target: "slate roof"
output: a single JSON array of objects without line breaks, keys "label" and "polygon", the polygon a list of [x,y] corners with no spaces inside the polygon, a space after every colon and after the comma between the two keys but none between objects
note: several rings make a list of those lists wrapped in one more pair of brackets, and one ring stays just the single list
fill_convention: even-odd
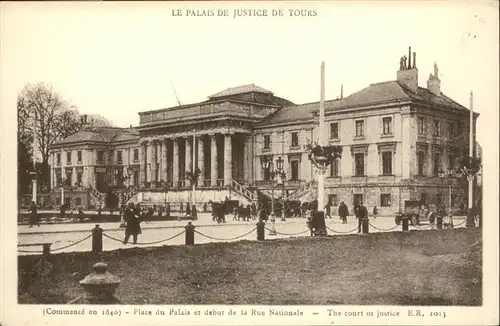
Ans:
[{"label": "slate roof", "polygon": [[257,86],[256,85],[252,83],[252,84],[245,85],[229,88],[226,89],[210,96],[208,98],[212,99],[213,98],[229,96],[239,94],[254,92],[270,94],[273,95],[274,93],[261,87]]},{"label": "slate roof", "polygon": [[139,135],[135,130],[127,128],[105,127],[96,127],[94,128],[81,130],[76,133],[69,136],[61,141],[53,144],[56,145],[67,144],[74,143],[82,142],[105,143],[123,141],[130,141],[139,139]]},{"label": "slate roof", "polygon": [[[436,96],[425,88],[419,87],[416,92],[413,91],[396,81],[389,81],[369,85],[369,86],[342,99],[325,101],[325,113],[337,110],[386,103],[411,100],[423,102],[432,105],[438,105],[447,107],[449,109],[461,111],[468,111],[468,109],[453,100],[442,93],[441,96]],[[295,121],[305,121],[313,119],[313,114],[319,110],[319,102],[315,102],[304,104],[285,107],[280,109],[257,124],[257,126],[264,126]]]}]

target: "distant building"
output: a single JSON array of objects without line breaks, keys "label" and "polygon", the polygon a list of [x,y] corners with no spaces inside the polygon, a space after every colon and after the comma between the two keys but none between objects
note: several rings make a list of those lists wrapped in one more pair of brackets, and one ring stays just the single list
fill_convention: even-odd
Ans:
[{"label": "distant building", "polygon": [[[222,200],[227,196],[248,202],[256,199],[256,191],[270,197],[271,184],[269,171],[261,166],[261,156],[281,157],[284,161],[285,182],[277,187],[276,196],[304,201],[315,199],[316,173],[304,149],[305,142],[317,139],[319,102],[296,105],[290,101],[276,96],[270,91],[252,84],[228,89],[208,97],[207,101],[139,113],[139,125],[133,129],[106,128],[80,131],[52,147],[51,171],[54,178],[52,186],[57,188],[58,180],[65,179],[84,188],[93,188],[104,193],[107,187],[135,186],[135,195],[132,200],[147,203],[180,202],[191,200],[190,184],[186,177],[194,165],[202,172],[196,186],[195,201]],[[442,93],[437,64],[427,82],[427,88],[418,87],[418,71],[413,52],[413,61],[401,58],[395,80],[373,84],[348,96],[325,102],[325,118],[329,128],[329,143],[344,147],[342,158],[330,165],[325,184],[325,190],[330,201],[336,206],[341,200],[350,205],[361,201],[369,207],[377,206],[381,214],[390,214],[403,208],[405,200],[420,200],[431,205],[437,205],[447,198],[449,180],[438,178],[438,171],[458,167],[462,156],[467,154],[469,118],[469,110]],[[467,186],[463,181],[457,179],[453,181],[452,205],[456,207],[466,199]],[[474,113],[474,125],[479,114]]]}]

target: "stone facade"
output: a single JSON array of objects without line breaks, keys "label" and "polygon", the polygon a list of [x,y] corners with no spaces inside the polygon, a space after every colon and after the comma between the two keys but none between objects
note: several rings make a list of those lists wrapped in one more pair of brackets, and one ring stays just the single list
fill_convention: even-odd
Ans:
[{"label": "stone facade", "polygon": [[[186,174],[195,167],[202,172],[195,186],[195,201],[227,197],[243,198],[241,191],[252,185],[268,195],[272,189],[269,171],[263,169],[261,162],[263,157],[282,158],[285,180],[275,180],[276,195],[294,199],[310,200],[315,198],[314,181],[317,173],[308,159],[304,145],[318,140],[318,102],[297,105],[253,84],[225,90],[209,97],[208,101],[139,113],[139,124],[129,136],[114,136],[104,143],[97,142],[91,138],[77,141],[66,140],[53,147],[51,172],[64,171],[67,166],[74,169],[81,166],[83,187],[98,187],[99,170],[116,175],[116,166],[123,166],[123,171],[131,170],[130,184],[140,188],[138,200],[148,202],[173,202],[192,201],[191,186]],[[413,61],[401,65],[394,81],[373,84],[348,96],[325,102],[325,120],[328,131],[327,144],[342,146],[342,158],[328,169],[324,193],[336,204],[343,200],[350,208],[356,200],[362,200],[370,210],[377,205],[380,214],[391,214],[404,208],[404,200],[422,200],[432,205],[439,205],[438,201],[447,200],[451,184],[453,206],[459,206],[466,196],[466,186],[458,180],[440,180],[436,171],[458,167],[462,154],[467,151],[468,139],[469,111],[442,93],[436,64],[428,82],[428,89],[418,86],[418,71],[413,53]],[[83,153],[83,162],[67,164],[65,155],[69,151]],[[111,160],[98,162],[97,152],[106,149]],[[313,189],[296,196],[293,194],[305,189]],[[56,161],[57,153],[61,154],[61,161]],[[474,114],[474,126],[478,116]]]}]

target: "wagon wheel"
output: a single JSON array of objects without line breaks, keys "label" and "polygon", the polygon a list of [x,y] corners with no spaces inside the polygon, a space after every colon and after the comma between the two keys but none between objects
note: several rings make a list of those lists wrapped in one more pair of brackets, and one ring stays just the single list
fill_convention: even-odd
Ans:
[{"label": "wagon wheel", "polygon": [[419,220],[418,215],[412,215],[411,219],[411,223],[413,226],[417,226],[419,224]]}]

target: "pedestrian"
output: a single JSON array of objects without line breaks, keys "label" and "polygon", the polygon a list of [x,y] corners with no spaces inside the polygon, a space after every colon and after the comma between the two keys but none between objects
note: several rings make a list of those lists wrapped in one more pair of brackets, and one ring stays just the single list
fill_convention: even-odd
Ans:
[{"label": "pedestrian", "polygon": [[170,207],[169,203],[167,203],[166,210],[165,214],[167,219],[170,218]]},{"label": "pedestrian", "polygon": [[35,202],[33,201],[31,202],[30,211],[31,213],[29,219],[30,228],[32,228],[36,223],[39,227],[40,226],[38,218],[37,210],[37,206]]},{"label": "pedestrian", "polygon": [[183,214],[184,210],[183,206],[183,202],[181,202],[180,205],[180,213]]},{"label": "pedestrian", "polygon": [[60,211],[60,217],[61,219],[65,218],[66,212],[66,206],[64,202],[61,206]]},{"label": "pedestrian", "polygon": [[125,212],[124,216],[126,224],[125,233],[125,237],[123,243],[127,244],[129,239],[132,234],[133,237],[133,244],[137,244],[138,235],[142,233],[140,227],[141,217],[137,213],[137,205],[134,210],[134,204],[130,203],[128,208]]},{"label": "pedestrian", "polygon": [[373,209],[373,216],[375,220],[376,218],[376,217],[378,214],[378,209],[376,205],[375,205]]},{"label": "pedestrian", "polygon": [[186,206],[186,216],[190,216],[191,214],[191,208],[189,203],[187,203]]},{"label": "pedestrian", "polygon": [[311,216],[308,216],[306,220],[306,224],[307,226],[310,231],[310,236],[313,236],[314,234],[312,223],[312,219]]},{"label": "pedestrian", "polygon": [[362,224],[364,220],[368,219],[368,212],[366,208],[363,204],[362,202],[361,202],[358,207],[358,233],[361,233]]},{"label": "pedestrian", "polygon": [[262,221],[267,221],[268,219],[266,210],[262,207],[260,210],[259,215],[259,220]]},{"label": "pedestrian", "polygon": [[207,203],[205,202],[203,206],[203,212],[206,213],[207,211]]},{"label": "pedestrian", "polygon": [[356,218],[357,220],[358,218],[358,233],[361,233],[361,223],[360,215],[359,211],[360,203],[356,203],[354,206],[353,211],[354,209],[354,214]]},{"label": "pedestrian", "polygon": [[192,220],[197,220],[198,217],[197,216],[198,213],[197,212],[196,206],[194,205],[192,205],[191,213],[192,217]]},{"label": "pedestrian", "polygon": [[339,205],[338,213],[342,221],[342,224],[346,224],[347,222],[348,209],[346,204],[342,201]]},{"label": "pedestrian", "polygon": [[331,219],[332,218],[331,215],[331,206],[329,202],[328,202],[325,207],[325,218],[328,217]]},{"label": "pedestrian", "polygon": [[78,216],[79,222],[83,222],[85,217],[84,214],[84,213],[81,207],[80,207],[78,212]]},{"label": "pedestrian", "polygon": [[257,211],[255,203],[252,203],[251,208],[251,215],[253,220],[256,220],[257,218]]}]

